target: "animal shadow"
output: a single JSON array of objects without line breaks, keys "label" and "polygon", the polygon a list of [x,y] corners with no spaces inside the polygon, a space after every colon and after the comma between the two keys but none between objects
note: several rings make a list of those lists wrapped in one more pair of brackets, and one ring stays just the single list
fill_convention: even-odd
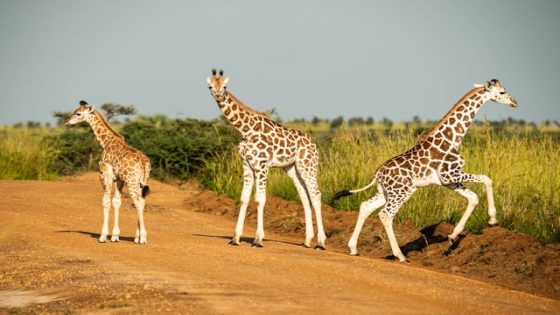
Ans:
[{"label": "animal shadow", "polygon": [[[55,233],[74,233],[78,234],[87,235],[91,237],[92,238],[98,239],[100,237],[100,233],[96,233],[84,231],[67,230],[63,230],[61,231],[55,231]],[[119,236],[119,241],[123,241],[134,242],[134,237]]]},{"label": "animal shadow", "polygon": [[[420,230],[421,236],[414,240],[408,243],[401,247],[404,255],[406,255],[410,252],[414,252],[415,251],[420,252],[426,249],[429,245],[447,242],[449,241],[447,235],[442,235],[441,232],[436,233],[436,230],[440,223],[434,224],[424,228],[425,229]],[[457,239],[451,243],[449,248],[442,254],[445,256],[447,256],[453,252],[460,244],[464,237],[463,235],[459,235]]]},{"label": "animal shadow", "polygon": [[[228,240],[232,240],[232,236],[220,235],[216,235],[196,234],[190,234],[190,235],[198,237],[217,238]],[[302,246],[302,244],[301,243],[297,243],[280,240],[268,239],[264,239],[264,242],[272,242],[279,243],[296,246]],[[240,240],[241,243],[245,243],[251,245],[253,244],[254,238],[250,237],[241,237]]]}]

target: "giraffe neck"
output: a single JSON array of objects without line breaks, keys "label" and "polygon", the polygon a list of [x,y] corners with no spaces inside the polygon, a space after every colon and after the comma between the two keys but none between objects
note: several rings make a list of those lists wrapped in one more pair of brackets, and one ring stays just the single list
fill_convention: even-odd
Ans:
[{"label": "giraffe neck", "polygon": [[222,112],[231,125],[235,127],[241,134],[244,138],[255,131],[260,129],[256,124],[262,124],[264,120],[272,120],[266,113],[259,112],[245,105],[230,92],[225,92],[222,97],[215,96],[215,99]]},{"label": "giraffe neck", "polygon": [[124,143],[124,138],[113,129],[107,122],[99,112],[94,111],[87,121],[91,127],[94,134],[103,149],[105,149],[111,145],[109,144],[120,143]]},{"label": "giraffe neck", "polygon": [[433,136],[437,138],[442,138],[453,145],[454,147],[458,147],[461,143],[476,114],[485,102],[489,100],[489,97],[484,88],[474,88],[459,100],[451,109],[431,130],[420,136],[418,140],[422,141],[426,140],[429,136]]}]

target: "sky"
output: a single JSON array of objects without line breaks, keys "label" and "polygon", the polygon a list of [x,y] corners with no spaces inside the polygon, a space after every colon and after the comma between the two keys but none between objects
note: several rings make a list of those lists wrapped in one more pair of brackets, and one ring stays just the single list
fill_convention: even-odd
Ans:
[{"label": "sky", "polygon": [[229,90],[247,105],[259,110],[276,109],[283,120],[299,118],[372,117],[378,121],[385,117],[395,121],[409,120],[415,116],[436,121],[475,84],[497,78],[518,101],[517,109],[489,101],[478,115],[478,119],[499,120],[510,117],[527,121],[560,120],[560,104],[555,95],[560,89],[560,1],[555,0],[381,1],[279,0],[169,1],[96,1],[62,0],[56,1],[0,0],[0,125],[28,121],[53,122],[52,112],[73,110],[82,99],[98,106],[105,103],[134,105],[141,115],[164,114],[170,117],[210,119],[219,117],[220,112],[207,88],[206,78],[213,67],[223,68],[229,79]]}]

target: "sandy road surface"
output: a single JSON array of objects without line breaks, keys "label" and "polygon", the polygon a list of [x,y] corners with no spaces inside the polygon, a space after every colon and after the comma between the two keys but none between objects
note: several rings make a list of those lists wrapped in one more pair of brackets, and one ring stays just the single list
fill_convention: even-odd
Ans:
[{"label": "sandy road surface", "polygon": [[[184,200],[197,191],[193,185],[183,190],[151,180],[152,193],[148,199],[149,209],[146,214],[148,246],[133,245],[135,214],[128,198],[124,198],[121,210],[121,242],[100,244],[96,241],[101,225],[101,189],[96,174],[88,174],[57,182],[24,181],[0,181],[0,314],[11,312],[118,314],[156,313],[193,314],[435,314],[526,314],[541,313],[560,314],[560,302],[451,275],[438,273],[388,261],[350,256],[332,251],[318,251],[299,247],[301,240],[268,233],[264,249],[251,248],[247,242],[236,248],[226,245],[234,227],[234,222],[226,218],[195,212],[185,206]],[[246,235],[251,237],[255,230],[247,226]]]}]

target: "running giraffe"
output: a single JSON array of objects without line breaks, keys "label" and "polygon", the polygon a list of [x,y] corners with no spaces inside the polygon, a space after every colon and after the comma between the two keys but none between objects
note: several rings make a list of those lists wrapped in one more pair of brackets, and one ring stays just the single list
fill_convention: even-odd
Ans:
[{"label": "running giraffe", "polygon": [[295,185],[303,205],[305,217],[306,236],[303,245],[310,248],[314,233],[311,210],[311,204],[315,212],[317,228],[317,249],[325,249],[326,237],[322,221],[321,208],[321,195],[317,183],[318,154],[316,146],[312,138],[302,132],[284,127],[275,122],[266,114],[252,109],[244,104],[226,89],[228,78],[223,76],[223,69],[216,77],[216,70],[212,69],[212,77],[207,78],[210,91],[227,120],[239,131],[243,139],[239,145],[239,150],[243,163],[243,189],[241,195],[241,205],[235,232],[230,244],[238,246],[242,234],[247,207],[252,193],[253,184],[256,180],[257,222],[257,232],[252,246],[262,247],[264,236],[263,216],[266,199],[266,185],[269,167],[279,167],[284,169]]},{"label": "running giraffe", "polygon": [[138,216],[137,228],[134,243],[147,244],[147,232],[145,228],[143,215],[145,203],[145,198],[149,192],[148,180],[150,171],[150,162],[146,155],[126,144],[122,136],[112,129],[100,113],[91,105],[84,101],[80,101],[79,107],[72,112],[66,120],[65,125],[68,126],[82,122],[86,122],[90,125],[95,136],[103,150],[99,164],[100,168],[100,178],[104,190],[103,203],[103,224],[101,234],[98,241],[102,243],[106,242],[109,231],[109,214],[111,202],[111,194],[114,182],[116,182],[116,187],[112,201],[114,209],[114,225],[111,237],[112,242],[119,241],[120,230],[118,224],[119,210],[121,203],[121,196],[122,188],[126,184]]},{"label": "running giraffe", "polygon": [[489,224],[493,225],[497,223],[491,179],[487,176],[463,173],[464,160],[460,155],[458,149],[466,132],[477,112],[486,101],[490,100],[516,107],[518,102],[509,95],[499,81],[494,79],[482,85],[477,85],[458,101],[444,117],[430,130],[419,136],[417,144],[410,150],[387,161],[377,170],[372,181],[363,188],[338,192],[333,198],[335,200],[341,197],[365,190],[377,183],[377,195],[361,204],[356,226],[348,245],[352,255],[358,255],[357,246],[358,238],[364,223],[368,216],[376,209],[385,205],[384,209],[379,212],[379,216],[388,235],[393,255],[402,262],[407,260],[399,247],[392,225],[393,219],[398,210],[418,188],[432,184],[442,185],[457,192],[468,200],[467,209],[449,237],[453,242],[463,230],[466,222],[475,207],[478,203],[478,199],[475,193],[465,188],[463,184],[469,182],[482,183],[486,186],[488,203]]}]

